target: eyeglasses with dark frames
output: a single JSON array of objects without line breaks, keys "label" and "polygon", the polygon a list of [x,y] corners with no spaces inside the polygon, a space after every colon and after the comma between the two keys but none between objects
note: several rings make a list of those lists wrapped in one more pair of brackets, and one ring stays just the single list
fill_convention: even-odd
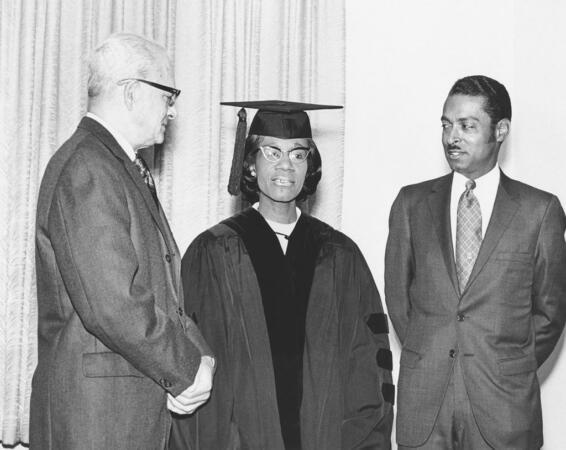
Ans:
[{"label": "eyeglasses with dark frames", "polygon": [[118,81],[117,84],[122,85],[128,82],[135,81],[141,82],[171,94],[171,96],[167,97],[167,102],[169,107],[173,107],[177,98],[180,94],[181,90],[154,82],[139,78],[127,78]]}]

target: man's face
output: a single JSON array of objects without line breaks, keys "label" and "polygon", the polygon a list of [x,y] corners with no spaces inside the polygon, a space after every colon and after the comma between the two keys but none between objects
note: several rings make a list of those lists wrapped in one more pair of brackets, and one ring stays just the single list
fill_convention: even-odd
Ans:
[{"label": "man's face", "polygon": [[488,172],[495,166],[498,156],[499,148],[506,135],[499,136],[491,122],[491,119],[484,109],[484,98],[480,96],[472,96],[456,94],[448,97],[444,105],[442,117],[442,142],[448,163],[453,170],[460,173],[470,179],[476,179]]},{"label": "man's face", "polygon": [[[169,120],[173,120],[177,114],[175,106],[171,101],[171,94],[170,93],[140,82],[139,87],[141,91],[138,119],[140,133],[142,138],[143,146],[147,147],[155,144],[159,144],[163,143],[165,136],[165,131]],[[156,73],[147,81],[152,81],[167,86],[173,87],[175,86],[173,77],[168,70],[161,73]]]}]

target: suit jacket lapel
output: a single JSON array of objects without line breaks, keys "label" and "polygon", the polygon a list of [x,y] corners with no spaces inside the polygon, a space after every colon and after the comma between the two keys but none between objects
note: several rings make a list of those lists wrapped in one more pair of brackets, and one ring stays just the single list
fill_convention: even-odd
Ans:
[{"label": "suit jacket lapel", "polygon": [[459,290],[455,262],[451,231],[450,214],[450,198],[453,175],[449,174],[436,181],[428,197],[428,201],[431,214],[448,273],[455,291],[459,294]]},{"label": "suit jacket lapel", "polygon": [[501,171],[500,177],[500,181],[491,217],[475,263],[467,285],[464,292],[468,289],[480,272],[488,260],[497,244],[513,218],[519,206],[516,196],[512,191],[509,184],[510,179]]},{"label": "suit jacket lapel", "polygon": [[122,161],[126,170],[141,193],[153,219],[161,233],[170,252],[171,250],[171,244],[167,238],[165,227],[154,199],[135,165],[130,159],[126,153],[113,137],[112,134],[97,121],[88,117],[84,117],[80,122],[79,127],[87,130],[97,137],[116,157]]}]

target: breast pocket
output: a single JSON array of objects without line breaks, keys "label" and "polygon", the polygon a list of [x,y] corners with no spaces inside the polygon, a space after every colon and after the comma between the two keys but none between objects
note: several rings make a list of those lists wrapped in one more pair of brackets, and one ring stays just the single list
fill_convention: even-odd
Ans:
[{"label": "breast pocket", "polygon": [[521,292],[525,294],[529,292],[532,286],[534,269],[533,255],[529,252],[498,252],[492,260],[492,264],[493,274],[499,274],[503,284],[502,290],[514,296],[520,296]]},{"label": "breast pocket", "polygon": [[532,254],[529,252],[505,252],[501,251],[503,252],[499,252],[495,255],[495,259],[499,261],[503,261],[520,263],[524,263],[528,264],[532,262]]}]

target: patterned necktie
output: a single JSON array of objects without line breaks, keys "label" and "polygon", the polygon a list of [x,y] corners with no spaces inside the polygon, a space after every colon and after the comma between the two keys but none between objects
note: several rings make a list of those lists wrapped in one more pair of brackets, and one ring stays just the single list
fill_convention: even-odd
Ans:
[{"label": "patterned necktie", "polygon": [[134,163],[137,167],[145,183],[149,189],[155,201],[156,205],[159,205],[156,190],[155,183],[150,171],[146,163],[142,157],[136,154],[136,159],[135,157]]},{"label": "patterned necktie", "polygon": [[478,201],[472,190],[477,186],[474,180],[467,180],[466,185],[466,189],[459,199],[457,211],[456,246],[456,267],[460,290],[461,294],[466,286],[479,251],[482,239],[482,222],[480,206]]}]

